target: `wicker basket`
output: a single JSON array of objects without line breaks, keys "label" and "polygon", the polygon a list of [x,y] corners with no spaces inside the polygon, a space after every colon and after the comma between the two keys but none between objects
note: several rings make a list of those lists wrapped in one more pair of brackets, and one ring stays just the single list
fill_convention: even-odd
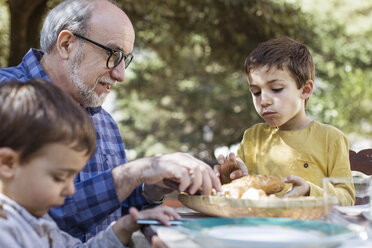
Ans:
[{"label": "wicker basket", "polygon": [[306,197],[284,198],[265,198],[257,200],[227,198],[219,196],[209,196],[189,195],[183,193],[179,195],[179,200],[186,206],[201,213],[212,216],[225,217],[284,217],[305,220],[309,220],[316,219],[327,214],[326,211],[330,211],[333,207],[324,208],[324,201],[322,197]]}]

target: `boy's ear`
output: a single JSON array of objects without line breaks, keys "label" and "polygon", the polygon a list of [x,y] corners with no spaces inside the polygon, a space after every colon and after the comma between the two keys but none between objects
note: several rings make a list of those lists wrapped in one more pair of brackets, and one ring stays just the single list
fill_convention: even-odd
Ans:
[{"label": "boy's ear", "polygon": [[76,40],[74,36],[70,31],[66,30],[62,30],[59,34],[56,43],[56,48],[59,55],[62,59],[68,59],[71,54],[72,45],[73,41],[77,41]]},{"label": "boy's ear", "polygon": [[19,157],[18,153],[12,149],[7,147],[0,147],[0,178],[9,178],[13,177],[15,170],[16,169],[18,165]]},{"label": "boy's ear", "polygon": [[304,86],[303,85],[302,91],[301,98],[306,99],[308,99],[311,95],[313,93],[314,85],[312,80],[307,80]]}]

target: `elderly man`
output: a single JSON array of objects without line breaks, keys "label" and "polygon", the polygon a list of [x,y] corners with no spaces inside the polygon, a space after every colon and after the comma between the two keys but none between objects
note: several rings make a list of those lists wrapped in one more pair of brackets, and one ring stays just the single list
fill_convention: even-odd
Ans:
[{"label": "elderly man", "polygon": [[128,162],[117,124],[112,118],[101,106],[106,97],[117,82],[125,81],[125,70],[129,65],[133,57],[132,53],[135,36],[133,27],[127,15],[113,3],[106,0],[67,0],[55,7],[47,16],[42,29],[40,42],[42,51],[31,48],[17,67],[6,68],[0,70],[0,82],[15,79],[24,81],[33,78],[43,78],[55,84],[68,94],[89,113],[94,123],[97,135],[97,148],[94,156],[75,179],[76,193],[65,201],[63,206],[52,210],[50,214],[62,229],[75,236],[86,235],[81,238],[88,238],[104,228],[119,217],[125,207],[134,206],[141,209],[161,203],[164,193],[169,192],[161,182],[165,177],[180,183],[179,191],[188,189],[192,194],[201,189],[204,194],[210,194],[212,188],[220,189],[220,183],[213,171],[208,165],[187,154],[177,153],[160,156],[144,158]]}]

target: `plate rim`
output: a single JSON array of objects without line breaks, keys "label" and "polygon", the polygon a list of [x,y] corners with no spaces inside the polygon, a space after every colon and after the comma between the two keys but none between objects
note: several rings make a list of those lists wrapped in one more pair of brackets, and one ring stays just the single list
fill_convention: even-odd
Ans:
[{"label": "plate rim", "polygon": [[[205,240],[207,239],[212,240],[219,241],[223,243],[228,243],[232,245],[248,245],[246,244],[255,245],[266,245],[274,247],[292,245],[298,246],[301,245],[307,245],[336,244],[353,237],[356,237],[357,235],[354,231],[344,226],[328,223],[320,221],[308,220],[301,220],[289,218],[279,218],[277,217],[273,218],[269,217],[265,218],[252,217],[236,218],[221,218],[216,217],[212,218],[205,218],[193,220],[188,220],[181,226],[177,227],[180,231],[188,234],[193,239],[197,242],[201,239]],[[248,219],[246,220],[257,221],[290,221],[286,223],[299,223],[307,225],[307,223],[323,225],[327,225],[331,227],[336,226],[334,227],[340,228],[346,231],[345,233],[340,233],[332,235],[326,233],[320,230],[311,229],[325,234],[325,236],[319,238],[310,243],[308,239],[303,241],[299,240],[293,241],[290,240],[282,242],[273,241],[267,240],[268,241],[241,240],[237,240],[209,235],[198,230],[193,230],[189,228],[185,227],[188,223],[204,221],[211,220],[211,219],[220,220],[220,221],[227,220]],[[287,224],[286,226],[284,222],[281,224],[271,224],[271,226],[294,227]],[[241,225],[250,226],[248,221],[248,223],[235,223]],[[270,223],[263,223],[261,225],[270,226]],[[229,223],[225,224],[218,225],[216,226],[228,225],[232,225]],[[298,231],[304,231],[303,229]]]}]

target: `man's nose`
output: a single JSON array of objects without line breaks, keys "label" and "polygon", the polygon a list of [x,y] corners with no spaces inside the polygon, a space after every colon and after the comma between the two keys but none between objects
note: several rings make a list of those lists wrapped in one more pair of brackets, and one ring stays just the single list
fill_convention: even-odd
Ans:
[{"label": "man's nose", "polygon": [[123,82],[125,79],[125,65],[124,60],[122,60],[119,65],[112,69],[110,73],[112,79],[116,80],[118,82]]}]

